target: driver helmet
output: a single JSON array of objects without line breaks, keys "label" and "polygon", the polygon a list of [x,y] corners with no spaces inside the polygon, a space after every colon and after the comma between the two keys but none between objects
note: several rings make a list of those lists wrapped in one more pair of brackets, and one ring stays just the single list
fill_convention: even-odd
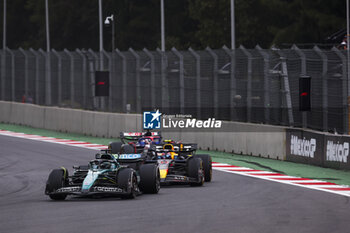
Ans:
[{"label": "driver helmet", "polygon": [[156,138],[153,138],[152,144],[156,144],[157,145],[161,143],[161,139],[158,137],[154,137]]},{"label": "driver helmet", "polygon": [[140,139],[138,143],[139,143],[140,146],[145,146],[146,143],[145,142],[143,138],[141,139]]},{"label": "driver helmet", "polygon": [[94,169],[98,169],[98,162],[96,161],[91,161],[93,162],[90,162],[89,166],[91,167],[89,168],[96,170]]},{"label": "driver helmet", "polygon": [[152,131],[151,133],[148,129],[147,132],[143,135],[148,136],[152,136]]},{"label": "driver helmet", "polygon": [[168,159],[177,159],[178,154],[174,152],[167,152],[165,157]]},{"label": "driver helmet", "polygon": [[146,144],[150,144],[152,140],[149,138],[141,138],[139,141],[139,145],[141,146],[145,146]]},{"label": "driver helmet", "polygon": [[102,162],[100,166],[101,169],[110,169],[111,167],[111,163],[107,161],[106,162]]}]

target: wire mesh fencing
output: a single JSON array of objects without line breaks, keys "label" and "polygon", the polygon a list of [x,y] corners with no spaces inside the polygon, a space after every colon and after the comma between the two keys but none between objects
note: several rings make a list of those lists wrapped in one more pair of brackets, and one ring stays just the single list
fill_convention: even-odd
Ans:
[{"label": "wire mesh fencing", "polygon": [[[0,96],[1,100],[101,111],[140,113],[146,110],[159,109],[166,114],[186,114],[201,119],[213,118],[225,120],[312,128],[317,130],[348,133],[348,89],[346,52],[337,49],[323,50],[317,47],[310,49],[301,49],[295,46],[289,49],[263,49],[257,45],[255,49],[247,49],[242,46],[232,51],[225,46],[221,49],[207,49],[198,51],[191,49],[180,51],[174,48],[165,52],[159,50],[151,51],[145,49],[138,51],[131,49],[127,51],[97,52],[91,50],[59,51],[53,50],[48,53],[42,50],[7,49],[1,51],[1,69]],[[302,74],[311,76],[311,112],[299,112],[299,78]],[[94,92],[95,88],[95,71],[109,71],[110,85],[109,97],[96,97]]]}]

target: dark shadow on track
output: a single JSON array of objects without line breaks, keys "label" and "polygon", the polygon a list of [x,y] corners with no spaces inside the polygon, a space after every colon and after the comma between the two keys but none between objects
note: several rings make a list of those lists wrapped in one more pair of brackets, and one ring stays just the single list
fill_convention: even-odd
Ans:
[{"label": "dark shadow on track", "polygon": [[257,166],[268,170],[274,172],[282,174],[286,174],[282,171],[280,171],[267,166],[261,164],[256,162],[253,162],[245,160],[238,159],[238,161],[247,162],[245,163],[253,164]]}]

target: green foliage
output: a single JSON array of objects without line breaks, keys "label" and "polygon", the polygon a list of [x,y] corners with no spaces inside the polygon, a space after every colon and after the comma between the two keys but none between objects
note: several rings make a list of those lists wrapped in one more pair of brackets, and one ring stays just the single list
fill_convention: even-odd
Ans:
[{"label": "green foliage", "polygon": [[296,0],[289,3],[285,4],[285,11],[288,12],[284,17],[286,18],[284,22],[276,27],[273,27],[273,32],[275,32],[275,36],[272,42],[278,44],[285,43],[322,43],[326,37],[339,30],[346,27],[346,12],[345,1],[335,0],[337,1],[327,1],[327,2],[319,0],[315,1],[308,1]]},{"label": "green foliage", "polygon": [[[324,1],[320,0],[309,1],[297,0],[235,0],[236,42],[236,46],[243,45],[250,48],[258,44],[263,47],[268,47],[273,44],[280,45],[284,43],[322,43],[326,37],[346,26],[346,12],[345,1],[341,0]],[[189,47],[200,49],[207,47],[216,48],[231,44],[230,5],[230,0],[165,0],[165,22],[166,44],[167,50],[174,46],[178,49],[185,49]],[[49,0],[50,29],[51,47],[58,50],[65,49],[86,48],[99,49],[98,0]],[[154,49],[160,46],[160,0],[103,0],[103,18],[111,14],[115,15],[116,47],[122,50],[126,50],[131,47],[138,50],[143,48]],[[7,46],[11,48],[23,47],[46,48],[45,9],[45,0],[7,0]],[[104,25],[104,49],[111,50],[111,27]],[[2,5],[0,3],[0,12],[3,12]],[[0,22],[2,27],[2,16]]]},{"label": "green foliage", "polygon": [[230,6],[229,1],[225,0],[218,0],[214,1],[208,0],[190,0],[189,11],[191,16],[196,20],[198,24],[198,29],[194,36],[199,40],[201,46],[199,47],[204,47],[208,46],[214,48],[221,47],[226,44],[230,44]]}]

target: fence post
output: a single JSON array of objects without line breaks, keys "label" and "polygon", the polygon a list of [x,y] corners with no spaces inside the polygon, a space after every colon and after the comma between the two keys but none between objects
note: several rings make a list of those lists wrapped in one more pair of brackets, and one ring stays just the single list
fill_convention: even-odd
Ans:
[{"label": "fence post", "polygon": [[13,52],[8,48],[5,49],[10,53],[11,57],[11,95],[12,101],[15,101],[15,56]]},{"label": "fence post", "polygon": [[234,100],[236,95],[236,86],[237,88],[235,73],[235,50],[231,50],[225,46],[223,46],[223,48],[227,55],[230,56],[231,63],[230,74],[230,118],[231,120],[235,120],[236,119],[235,108],[235,104]]},{"label": "fence post", "polygon": [[[300,58],[301,60],[301,75],[307,75],[306,58],[305,54],[295,45],[294,46],[293,44],[292,49],[294,49]],[[307,114],[304,110],[302,113],[302,124],[303,128],[307,128]]]},{"label": "fence post", "polygon": [[89,55],[91,56],[87,55],[92,58],[89,62],[90,78],[90,83],[89,87],[91,87],[91,91],[93,103],[93,109],[97,109],[97,104],[98,106],[97,99],[95,96],[95,71],[99,69],[99,59],[95,52],[91,49],[88,49],[87,54],[91,54]]},{"label": "fence post", "polygon": [[180,88],[179,92],[180,102],[180,113],[183,114],[184,114],[185,101],[184,90],[184,69],[183,56],[177,49],[173,47],[171,50],[179,59],[179,84]]},{"label": "fence post", "polygon": [[264,59],[264,104],[265,122],[268,123],[269,123],[270,119],[270,94],[269,96],[270,88],[269,72],[270,62],[270,55],[266,52],[258,45],[257,44],[256,48],[261,55]]},{"label": "fence post", "polygon": [[108,103],[108,107],[109,111],[112,111],[112,71],[113,73],[112,64],[112,56],[108,54],[104,49],[102,52],[108,59],[108,67],[110,68],[108,68],[110,72],[109,73],[109,92]]},{"label": "fence post", "polygon": [[129,48],[129,50],[135,58],[136,62],[136,72],[135,70],[136,76],[136,111],[137,113],[141,113],[141,104],[140,87],[140,56],[131,48]]},{"label": "fence post", "polygon": [[121,50],[117,49],[116,48],[116,53],[121,57],[122,61],[122,108],[124,112],[127,112],[126,106],[127,102],[127,69],[126,58],[124,54],[119,51]]},{"label": "fence post", "polygon": [[54,49],[52,49],[53,54],[58,58],[58,104],[60,105],[62,102],[62,58],[60,54]]},{"label": "fence post", "polygon": [[46,87],[47,94],[46,95],[46,105],[50,105],[49,106],[52,104],[52,100],[51,83],[51,55],[50,51],[47,51],[46,54]]},{"label": "fence post", "polygon": [[45,104],[47,105],[51,105],[51,65],[50,56],[50,52],[46,52],[40,48],[39,51],[45,58],[46,59],[45,64],[45,74],[46,72],[45,81]]},{"label": "fence post", "polygon": [[5,100],[5,89],[6,91],[5,84],[6,86],[5,82],[6,76],[5,78],[6,74],[6,51],[4,48],[1,53],[1,100]]},{"label": "fence post", "polygon": [[239,48],[247,57],[248,63],[247,71],[248,75],[247,80],[247,122],[251,122],[251,117],[252,99],[252,56],[247,50],[244,46],[241,45]]},{"label": "fence post", "polygon": [[288,72],[286,58],[284,57],[281,58],[282,62],[281,64],[282,68],[282,75],[284,83],[285,93],[286,100],[287,104],[288,114],[289,124],[291,127],[294,123],[293,111],[292,106],[290,89]]},{"label": "fence post", "polygon": [[292,46],[293,51],[294,49],[300,58],[301,60],[301,75],[306,75],[307,73],[306,61],[306,57],[303,51],[300,49],[295,45]]},{"label": "fence post", "polygon": [[214,117],[217,117],[218,115],[218,57],[213,51],[211,48],[207,47],[206,50],[214,60],[213,77],[213,97]]},{"label": "fence post", "polygon": [[40,56],[34,49],[30,48],[29,50],[35,57],[35,103],[38,104],[39,104],[39,56]]},{"label": "fence post", "polygon": [[161,58],[161,67],[162,85],[162,108],[166,109],[167,108],[169,107],[169,98],[168,91],[167,72],[167,58],[166,53],[157,48],[157,52],[160,54]]},{"label": "fence post", "polygon": [[151,107],[153,108],[157,107],[155,105],[155,73],[155,60],[153,55],[148,49],[144,48],[143,50],[150,59],[151,71],[150,69],[151,75]]},{"label": "fence post", "polygon": [[91,49],[88,49],[88,53],[94,58],[90,61],[92,61],[90,64],[90,80],[91,84],[89,86],[91,87],[91,91],[93,100],[94,109],[97,109],[98,107],[98,100],[96,96],[95,98],[95,71],[99,69],[99,59],[95,52]]},{"label": "fence post", "polygon": [[323,122],[323,129],[324,131],[328,131],[328,100],[327,81],[328,63],[328,59],[326,55],[323,53],[319,47],[315,46],[314,49],[315,52],[321,57],[322,61],[322,90],[322,102]]},{"label": "fence post", "polygon": [[94,58],[95,64],[94,70],[99,70],[99,58],[94,51],[90,48],[89,50],[88,48],[88,51],[92,56]]},{"label": "fence post", "polygon": [[[47,62],[46,60],[45,62],[45,75],[46,73],[45,80],[45,86],[44,84],[45,88],[45,96],[44,94],[45,98],[44,101],[45,105],[49,105],[47,104],[48,102],[47,97],[48,99],[48,93],[49,93],[47,89],[46,91],[47,84],[48,83],[46,83],[48,79],[47,76]],[[45,57],[45,60],[47,59],[47,55],[45,51],[40,48],[38,51],[38,52],[42,54],[43,57]]]},{"label": "fence post", "polygon": [[76,51],[82,58],[83,59],[82,64],[82,70],[83,78],[82,82],[83,90],[83,105],[85,109],[86,107],[86,96],[87,98],[86,92],[87,94],[86,85],[87,74],[86,72],[87,68],[86,63],[86,57],[82,52],[81,50],[77,49],[76,50]]},{"label": "fence post", "polygon": [[347,97],[347,73],[347,62],[345,55],[340,52],[335,46],[334,48],[333,46],[332,51],[336,53],[337,56],[341,59],[342,63],[342,95],[343,93],[342,100],[342,104],[345,113],[343,117],[344,117],[343,123],[344,133],[349,134],[349,115]]},{"label": "fence post", "polygon": [[292,104],[291,95],[290,89],[288,72],[287,61],[285,54],[280,50],[275,51],[277,52],[277,53],[280,57],[281,62],[279,63],[281,68],[280,75],[281,75],[284,87],[284,90],[283,90],[285,97],[286,107],[288,111],[288,122],[289,126],[295,125],[294,124],[294,120]]},{"label": "fence post", "polygon": [[[24,76],[24,94],[26,98],[28,95],[28,88],[29,90],[28,85],[29,87],[28,80],[28,56],[24,50],[20,47],[19,50],[23,55],[25,59]],[[21,95],[23,94],[22,92]]]},{"label": "fence post", "polygon": [[189,48],[189,51],[194,58],[195,58],[196,62],[196,95],[197,113],[197,119],[201,119],[201,81],[200,64],[200,58],[199,54],[195,52],[192,48]]},{"label": "fence post", "polygon": [[71,107],[73,107],[75,101],[74,94],[75,94],[74,91],[75,87],[74,82],[74,58],[70,51],[69,51],[66,49],[64,49],[64,52],[69,56],[71,65],[70,66],[70,91],[71,103]]}]

